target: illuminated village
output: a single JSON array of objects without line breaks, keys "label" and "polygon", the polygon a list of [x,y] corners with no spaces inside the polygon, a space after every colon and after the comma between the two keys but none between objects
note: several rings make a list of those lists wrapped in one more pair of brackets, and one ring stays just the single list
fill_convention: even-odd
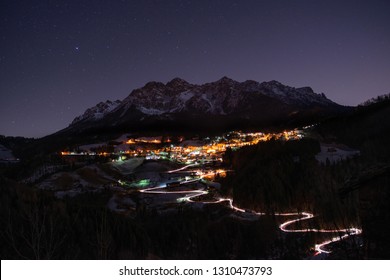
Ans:
[{"label": "illuminated village", "polygon": [[112,144],[103,143],[81,146],[72,151],[66,151],[60,152],[62,156],[72,157],[81,156],[101,156],[110,158],[113,161],[119,161],[134,157],[145,157],[146,160],[157,160],[161,159],[170,160],[183,164],[202,163],[206,163],[222,161],[222,156],[226,149],[230,148],[234,150],[244,146],[254,145],[262,141],[267,141],[271,139],[280,140],[295,140],[303,138],[303,130],[297,129],[278,133],[247,132],[233,131],[221,136],[217,136],[213,138],[208,137],[203,139],[194,138],[189,140],[184,139],[184,137],[179,137],[175,142],[178,144],[174,144],[170,137],[156,136],[158,137],[144,137],[132,138],[131,136],[123,135]]},{"label": "illuminated village", "polygon": [[[87,160],[91,163],[98,161],[105,162],[112,168],[120,170],[121,176],[110,182],[110,186],[136,190],[164,186],[169,188],[174,187],[191,187],[203,189],[220,189],[220,184],[215,182],[216,178],[225,177],[228,171],[223,163],[223,155],[229,148],[233,151],[245,146],[255,145],[261,141],[268,141],[272,139],[284,141],[302,139],[305,130],[295,129],[294,130],[275,133],[249,132],[233,131],[220,136],[208,137],[201,139],[197,136],[187,140],[182,136],[174,137],[166,136],[144,137],[132,137],[126,134],[113,141],[106,143],[91,144],[80,146],[73,150],[61,152],[62,158],[67,162],[84,165]],[[146,167],[154,162],[161,167],[170,169],[164,172],[159,171],[154,167],[146,173],[140,172],[135,172],[134,166],[141,166]],[[160,208],[165,206],[158,201],[154,206]],[[205,195],[200,193],[195,196]],[[115,206],[112,210],[117,211]],[[219,198],[218,193],[215,199]]]}]

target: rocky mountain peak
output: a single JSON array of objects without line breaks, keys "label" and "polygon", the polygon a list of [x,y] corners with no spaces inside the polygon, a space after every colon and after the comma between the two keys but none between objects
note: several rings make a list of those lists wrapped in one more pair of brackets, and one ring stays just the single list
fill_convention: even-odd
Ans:
[{"label": "rocky mountain peak", "polygon": [[215,83],[221,83],[230,84],[235,83],[237,82],[232,79],[226,76],[224,76]]},{"label": "rocky mountain peak", "polygon": [[81,115],[75,118],[71,124],[72,125],[79,122],[83,121],[92,120],[97,120],[103,118],[106,114],[110,112],[116,108],[121,104],[121,100],[110,101],[112,100],[106,100],[105,102],[101,102],[99,103],[95,106],[88,109]]},{"label": "rocky mountain peak", "polygon": [[175,91],[184,91],[190,88],[192,85],[186,81],[180,78],[174,78],[166,84],[166,88],[167,87],[174,90]]},{"label": "rocky mountain peak", "polygon": [[166,86],[172,87],[181,86],[186,86],[191,85],[188,82],[180,78],[177,77],[173,79],[166,84]]},{"label": "rocky mountain peak", "polygon": [[241,85],[241,83],[230,78],[226,76],[223,77],[215,82],[209,83],[212,85],[221,88],[228,88],[237,87]]},{"label": "rocky mountain peak", "polygon": [[165,87],[164,83],[160,82],[153,81],[146,83],[144,87],[142,88],[147,90],[150,89],[157,89]]}]

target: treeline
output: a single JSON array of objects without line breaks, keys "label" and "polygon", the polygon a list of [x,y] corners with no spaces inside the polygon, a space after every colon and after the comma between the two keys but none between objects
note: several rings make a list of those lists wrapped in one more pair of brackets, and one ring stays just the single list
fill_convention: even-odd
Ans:
[{"label": "treeline", "polygon": [[[112,252],[118,248],[129,249],[133,254],[142,256],[143,252],[142,243],[137,243],[134,239],[138,236],[144,236],[131,222],[126,222],[120,217],[109,212],[104,208],[109,194],[86,194],[73,199],[59,201],[50,193],[33,189],[2,178],[1,183],[1,206],[0,218],[2,225],[0,237],[1,259],[105,259],[114,256]],[[115,238],[118,236],[127,236],[127,239]],[[122,251],[118,249],[116,253],[119,255]]]},{"label": "treeline", "polygon": [[390,93],[382,95],[380,95],[376,97],[370,99],[358,105],[361,106],[368,106],[376,103],[380,103],[386,101],[390,101]]},{"label": "treeline", "polygon": [[156,210],[143,207],[137,209],[133,218],[111,212],[105,207],[112,194],[103,192],[99,194],[83,194],[73,198],[58,200],[51,193],[36,190],[1,177],[0,202],[0,219],[2,226],[0,230],[0,258],[5,259],[237,259],[288,258],[302,258],[302,252],[307,251],[310,241],[299,239],[283,239],[275,221],[272,217],[262,217],[254,222],[230,217],[231,210],[222,205],[214,204],[208,205],[202,210],[192,208],[190,204],[183,204],[170,214],[161,214]]}]

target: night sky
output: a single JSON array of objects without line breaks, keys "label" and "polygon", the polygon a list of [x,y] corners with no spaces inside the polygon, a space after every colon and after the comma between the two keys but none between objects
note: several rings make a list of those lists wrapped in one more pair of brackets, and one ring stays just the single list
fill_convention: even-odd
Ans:
[{"label": "night sky", "polygon": [[66,127],[74,118],[101,101],[123,99],[133,90],[152,80],[166,82],[175,77],[180,77],[192,83],[202,83],[214,81],[226,76],[241,82],[250,79],[261,81],[277,80],[287,85],[298,87],[310,86],[318,93],[324,92],[328,98],[345,105],[356,105],[372,97],[390,92],[390,1],[333,1],[253,0],[249,1],[209,0],[178,1],[174,0],[149,1],[89,0],[49,1],[43,0],[1,0],[0,5],[0,134],[17,136],[41,137]]}]

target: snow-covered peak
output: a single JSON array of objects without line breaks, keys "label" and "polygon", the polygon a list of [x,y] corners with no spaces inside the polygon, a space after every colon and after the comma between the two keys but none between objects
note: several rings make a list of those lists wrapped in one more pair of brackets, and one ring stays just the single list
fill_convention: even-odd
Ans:
[{"label": "snow-covered peak", "polygon": [[86,110],[83,115],[81,115],[75,118],[71,124],[72,125],[79,122],[84,121],[89,121],[98,120],[102,118],[108,113],[112,111],[116,108],[118,107],[121,102],[120,100],[113,101],[107,100],[108,101],[98,103],[97,105]]}]

